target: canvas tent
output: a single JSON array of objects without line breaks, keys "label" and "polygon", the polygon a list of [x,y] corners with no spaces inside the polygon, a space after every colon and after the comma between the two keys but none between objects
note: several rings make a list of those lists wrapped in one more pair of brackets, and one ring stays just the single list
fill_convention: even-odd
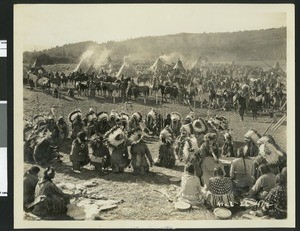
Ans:
[{"label": "canvas tent", "polygon": [[40,68],[42,65],[42,61],[39,59],[37,57],[31,67],[34,68]]},{"label": "canvas tent", "polygon": [[75,69],[74,72],[79,71],[77,72],[86,73],[88,71],[91,65],[89,59],[85,58],[83,58],[79,63]]},{"label": "canvas tent", "polygon": [[116,76],[117,77],[121,77],[123,75],[126,77],[136,77],[137,75],[137,73],[135,69],[130,63],[126,62],[125,61],[119,70]]},{"label": "canvas tent", "polygon": [[164,63],[159,57],[155,62],[150,68],[150,70],[155,71],[153,72],[158,72],[163,69]]},{"label": "canvas tent", "polygon": [[86,70],[85,74],[90,75],[94,72],[95,73],[96,73],[96,69],[95,68],[93,65],[94,64],[90,65],[90,67]]},{"label": "canvas tent", "polygon": [[272,68],[271,71],[275,72],[275,74],[279,75],[281,78],[286,77],[286,74],[281,67],[278,61]]},{"label": "canvas tent", "polygon": [[200,56],[194,63],[191,68],[192,70],[201,69],[202,65],[202,59]]},{"label": "canvas tent", "polygon": [[179,73],[185,73],[186,71],[184,68],[180,59],[178,59],[174,67],[173,66],[173,70],[175,70]]}]

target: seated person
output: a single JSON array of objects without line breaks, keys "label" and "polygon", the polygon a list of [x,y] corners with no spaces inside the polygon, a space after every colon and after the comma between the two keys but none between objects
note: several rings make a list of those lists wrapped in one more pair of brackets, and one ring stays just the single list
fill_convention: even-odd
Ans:
[{"label": "seated person", "polygon": [[263,209],[265,213],[277,219],[285,219],[287,216],[287,179],[285,175],[281,173],[279,173],[276,177],[276,185],[269,193],[265,199]]},{"label": "seated person", "polygon": [[24,208],[26,208],[28,204],[32,203],[34,201],[34,197],[35,189],[39,179],[38,178],[38,173],[40,172],[40,168],[37,166],[33,166],[24,174],[23,183],[23,192]]},{"label": "seated person", "polygon": [[256,181],[254,185],[250,190],[249,193],[249,197],[253,198],[257,200],[263,200],[267,196],[271,189],[275,187],[276,183],[276,177],[271,171],[268,165],[263,164],[259,166],[259,171],[261,174],[261,175]]},{"label": "seated person", "polygon": [[221,156],[226,157],[235,157],[233,146],[232,137],[229,133],[225,133],[224,137],[225,139],[224,145],[222,147]]},{"label": "seated person", "polygon": [[30,205],[34,206],[32,213],[36,215],[41,217],[61,214],[65,214],[67,211],[67,204],[69,204],[71,197],[76,196],[76,194],[72,195],[63,193],[52,181],[54,179],[55,173],[54,168],[48,167],[44,173],[44,178],[39,181],[36,187],[35,192],[35,201]]},{"label": "seated person", "polygon": [[211,177],[208,184],[207,189],[207,193],[206,197],[208,204],[212,206],[213,207],[232,207],[234,206],[234,202],[233,187],[231,179],[228,177],[224,177],[222,168],[217,166],[214,170],[214,177]]},{"label": "seated person", "polygon": [[174,140],[173,135],[173,133],[169,126],[168,126],[162,130],[160,134],[160,139],[161,143],[160,144],[158,157],[156,161],[155,160],[155,165],[158,166],[169,168],[172,168],[175,164],[176,159],[175,156],[173,145]]},{"label": "seated person", "polygon": [[198,205],[203,203],[204,201],[204,196],[202,191],[201,190],[200,179],[195,175],[194,174],[194,166],[192,165],[188,165],[186,166],[185,167],[185,171],[181,181],[181,188],[179,194],[179,201],[182,201],[188,203],[192,205]]},{"label": "seated person", "polygon": [[237,159],[233,160],[231,164],[230,171],[230,176],[233,181],[234,191],[236,197],[240,197],[243,193],[249,192],[250,187],[253,185],[255,172],[254,164],[252,160],[249,157],[245,156],[245,153],[243,147],[242,147],[238,149],[237,154]]}]

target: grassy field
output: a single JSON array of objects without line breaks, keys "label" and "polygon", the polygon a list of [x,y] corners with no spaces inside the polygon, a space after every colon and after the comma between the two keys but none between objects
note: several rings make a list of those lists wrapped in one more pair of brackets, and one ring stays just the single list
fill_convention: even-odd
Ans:
[{"label": "grassy field", "polygon": [[[151,168],[151,174],[143,176],[136,176],[131,173],[131,169],[127,169],[124,174],[100,173],[93,171],[92,166],[86,166],[81,174],[75,173],[71,170],[71,164],[68,157],[70,150],[71,141],[68,141],[61,149],[63,164],[58,164],[54,166],[57,172],[55,180],[56,183],[64,182],[81,184],[88,180],[96,181],[99,185],[94,190],[110,199],[125,200],[116,209],[101,213],[101,219],[112,220],[120,219],[125,220],[205,220],[216,219],[211,210],[206,209],[204,206],[187,212],[180,212],[174,209],[174,205],[168,201],[165,196],[153,190],[156,189],[165,189],[171,196],[175,197],[180,184],[174,184],[168,180],[172,177],[181,177],[183,172],[183,167],[181,163],[177,163],[173,169],[160,168],[155,166]],[[64,92],[59,100],[38,90],[30,90],[24,86],[23,102],[24,100],[24,118],[30,119],[33,114],[38,112],[43,113],[48,113],[54,104],[58,107],[57,112],[58,116],[63,114],[66,120],[68,115],[74,108],[80,108],[85,115],[91,107],[98,111],[104,110],[108,111],[115,109],[120,111],[125,110],[124,104],[118,101],[114,105],[111,99],[106,99],[99,97],[93,100],[77,96],[73,99],[69,98]],[[196,116],[207,118],[208,113],[212,115],[216,114],[224,116],[229,119],[230,127],[234,130],[234,140],[242,140],[244,135],[251,127],[262,133],[267,128],[272,119],[265,116],[253,121],[249,114],[242,123],[237,114],[231,112],[216,111],[212,110],[208,111],[200,108],[196,108]],[[140,111],[144,117],[152,107],[156,108],[163,114],[174,111],[177,111],[185,117],[189,112],[189,107],[181,105],[167,103],[157,106],[153,97],[152,96],[145,106],[141,98],[136,102],[133,101],[133,106],[132,111]],[[286,126],[282,125],[276,132],[270,133],[281,147],[286,151]],[[153,159],[157,158],[159,144],[158,139],[153,139],[147,142],[152,155]],[[26,162],[24,165],[24,172],[32,166]],[[237,213],[232,219],[241,219]],[[42,176],[43,171],[39,174]]]}]

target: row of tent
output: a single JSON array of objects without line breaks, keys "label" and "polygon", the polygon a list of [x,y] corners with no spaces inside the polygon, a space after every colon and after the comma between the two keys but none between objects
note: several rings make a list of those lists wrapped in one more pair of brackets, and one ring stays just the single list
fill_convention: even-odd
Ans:
[{"label": "row of tent", "polygon": [[[123,64],[120,68],[116,76],[120,78],[121,75],[134,77],[138,75],[133,65],[126,61],[125,60]],[[87,74],[91,74],[93,71],[98,72],[92,63],[91,65],[88,59],[82,59],[74,71],[80,71]],[[150,68],[151,71],[155,72],[159,72],[163,69],[166,64],[161,58],[158,58]],[[192,66],[192,69],[201,69],[205,64],[206,66],[206,59],[202,60],[200,56]],[[180,73],[186,73],[186,69],[184,68],[182,63],[180,59],[178,59],[174,67],[173,66],[173,70],[176,70]],[[111,56],[109,56],[105,65],[103,66],[109,66],[113,65],[113,63],[110,57]]]},{"label": "row of tent", "polygon": [[[77,66],[74,71],[78,71],[89,75],[93,73],[93,72],[97,73],[97,69],[95,67],[88,58],[86,58],[81,60]],[[136,77],[137,73],[133,65],[125,60],[123,64],[120,68],[116,76],[119,77],[123,75],[125,76]],[[163,67],[167,64],[160,58],[158,58],[150,68],[151,71],[156,72],[154,73],[159,72],[165,68]],[[195,69],[193,70],[199,69],[199,70],[207,65],[207,59],[205,58],[199,57],[193,64],[191,68],[191,70]],[[173,67],[173,70],[175,70],[180,74],[186,73],[186,69],[184,68],[182,63],[180,59],[178,59],[176,63]],[[285,73],[281,67],[280,66],[278,61],[273,67],[272,70],[273,71],[281,76],[285,76]],[[113,62],[110,56],[109,55],[104,66],[108,67],[112,67],[113,66]],[[37,58],[32,66],[32,68],[42,67],[42,64]]]}]

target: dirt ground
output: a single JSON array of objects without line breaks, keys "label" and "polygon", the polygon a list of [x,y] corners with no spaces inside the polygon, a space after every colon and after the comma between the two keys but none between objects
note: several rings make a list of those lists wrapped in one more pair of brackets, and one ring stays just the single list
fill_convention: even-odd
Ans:
[{"label": "dirt ground", "polygon": [[[174,209],[173,203],[168,202],[167,198],[163,195],[155,191],[155,189],[165,189],[172,197],[176,197],[176,192],[181,183],[173,183],[168,180],[172,177],[181,177],[183,172],[183,166],[179,163],[172,169],[161,168],[155,166],[151,168],[151,173],[143,176],[136,176],[131,173],[131,169],[127,169],[124,174],[112,174],[111,172],[101,173],[94,171],[91,166],[86,166],[81,173],[74,173],[71,169],[71,164],[68,157],[70,150],[71,140],[59,149],[63,156],[63,163],[54,165],[57,173],[55,179],[56,183],[66,182],[70,183],[81,184],[88,180],[92,180],[98,183],[97,187],[92,188],[92,190],[104,195],[109,199],[124,200],[118,207],[110,211],[100,213],[101,219],[110,220],[200,220],[209,220],[216,219],[212,211],[203,206],[186,212],[181,212]],[[105,99],[97,96],[95,100],[77,96],[73,99],[68,97],[63,91],[60,99],[55,99],[51,95],[44,93],[39,90],[29,90],[26,85],[23,92],[24,110],[24,118],[31,119],[33,114],[50,112],[50,108],[55,105],[57,116],[63,115],[66,120],[69,113],[76,108],[80,108],[84,114],[88,112],[89,108],[93,108],[98,112],[103,110],[108,111],[115,109],[120,111],[125,110],[125,105],[117,99],[114,105],[112,99]],[[206,118],[208,114],[212,115],[216,114],[224,116],[229,119],[229,126],[234,130],[234,140],[242,140],[245,133],[251,128],[256,129],[258,132],[263,133],[272,120],[269,116],[263,116],[254,121],[248,114],[243,122],[240,121],[239,116],[232,111],[228,112],[202,109],[196,107],[196,116]],[[189,113],[189,107],[177,104],[166,103],[162,105],[156,105],[154,97],[152,95],[145,106],[140,98],[137,102],[133,101],[133,107],[126,112],[139,111],[144,117],[153,106],[164,115],[175,110],[185,116]],[[275,139],[282,149],[286,150],[286,125],[284,124],[275,132],[271,131],[269,132]],[[153,159],[157,158],[159,143],[158,139],[147,140],[148,146],[151,152]],[[30,168],[30,164],[24,163],[24,172]],[[233,216],[233,219],[240,219],[239,213]],[[43,169],[40,174],[42,177]]]}]

